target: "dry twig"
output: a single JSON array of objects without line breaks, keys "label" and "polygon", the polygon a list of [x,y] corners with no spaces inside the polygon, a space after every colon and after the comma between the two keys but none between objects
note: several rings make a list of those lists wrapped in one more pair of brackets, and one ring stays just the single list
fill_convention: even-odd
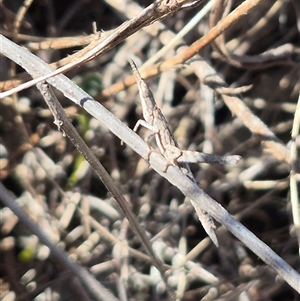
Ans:
[{"label": "dry twig", "polygon": [[[180,189],[184,194],[195,201],[198,210],[205,210],[217,221],[226,226],[226,228],[246,245],[263,260],[274,268],[295,290],[299,291],[298,284],[300,280],[300,275],[253,234],[229,215],[226,210],[206,194],[178,168],[170,166],[166,172],[161,168],[169,163],[160,155],[155,152],[150,155],[149,162],[154,170]],[[145,159],[148,160],[148,148],[144,141],[121,122],[101,105],[77,86],[72,83],[69,79],[62,75],[59,75],[54,78],[47,79],[47,81],[62,92],[65,96],[84,108],[88,112],[108,127],[114,134],[131,147]],[[2,53],[19,64],[25,69],[34,77],[38,77],[42,74],[49,74],[51,68],[41,60],[33,55],[26,52],[20,47],[2,36],[2,44],[3,46]],[[22,52],[22,55],[17,54]]]}]

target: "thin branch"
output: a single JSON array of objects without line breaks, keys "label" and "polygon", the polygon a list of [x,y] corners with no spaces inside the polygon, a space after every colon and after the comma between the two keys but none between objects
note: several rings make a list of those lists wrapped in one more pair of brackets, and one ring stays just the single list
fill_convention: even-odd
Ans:
[{"label": "thin branch", "polygon": [[[245,1],[236,9],[214,27],[203,37],[196,41],[190,46],[182,47],[179,54],[170,59],[155,65],[151,68],[143,71],[143,67],[141,67],[141,76],[145,79],[173,68],[183,63],[193,55],[192,59],[188,63],[193,68],[195,73],[201,81],[201,82],[215,90],[219,95],[220,93],[224,101],[233,114],[239,118],[244,124],[262,143],[269,153],[275,156],[278,160],[290,162],[289,150],[259,118],[252,113],[242,100],[237,97],[231,97],[228,92],[223,88],[227,86],[224,81],[208,63],[204,59],[199,56],[198,52],[206,46],[218,36],[241,18],[241,16],[249,13],[253,9],[264,1]],[[103,90],[102,94],[105,98],[134,84],[135,80],[132,75],[123,81],[115,84]],[[156,34],[153,29],[143,28],[150,34]],[[130,17],[130,13],[126,12],[126,16]]]},{"label": "thin branch", "polygon": [[[292,167],[290,175],[290,184],[291,198],[291,202],[293,217],[293,221],[295,226],[296,236],[298,241],[299,251],[300,256],[300,225],[299,202],[299,191],[297,185],[297,181],[296,174],[300,172],[300,167],[299,160],[297,161],[298,156],[297,151],[297,136],[299,140],[300,118],[300,92],[299,95],[293,123],[292,131],[291,136],[291,157]],[[298,181],[299,183],[299,178]]]},{"label": "thin branch", "polygon": [[151,244],[144,230],[140,225],[136,217],[133,213],[131,207],[115,184],[113,180],[99,161],[78,133],[67,117],[65,112],[52,90],[52,88],[47,84],[38,84],[39,89],[51,111],[55,120],[54,122],[63,133],[67,136],[77,149],[85,158],[90,164],[98,176],[117,202],[125,216],[127,218],[136,234],[140,239],[147,252],[156,268],[158,269],[163,277],[166,269],[161,261],[157,258],[153,252]]},{"label": "thin branch", "polygon": [[83,268],[79,265],[72,261],[70,259],[67,254],[53,243],[39,226],[33,222],[17,204],[14,198],[10,195],[8,190],[0,182],[0,198],[3,204],[9,208],[26,226],[28,229],[40,239],[42,243],[46,245],[51,251],[52,255],[60,261],[62,265],[74,273],[80,280],[89,292],[91,292],[95,300],[104,301],[119,301],[116,297],[111,294],[111,292],[104,287],[92,276]]},{"label": "thin branch", "polygon": [[[198,52],[206,46],[209,39],[210,42],[215,37],[222,33],[221,31],[224,25],[224,31],[240,18],[240,13],[244,14],[249,13],[250,5],[253,10],[260,2],[260,1],[248,3],[248,5],[245,0],[243,3],[244,7],[239,9],[240,12],[235,10],[224,19],[222,20],[205,35],[190,46],[182,47],[179,54],[170,59],[155,65],[153,67],[143,71],[141,67],[141,74],[144,79],[158,74],[164,71],[174,68],[178,64],[182,63],[193,54],[194,54],[193,58],[187,63],[193,68],[195,73],[204,84],[207,85],[216,91],[216,93],[221,94],[224,101],[233,114],[238,117],[251,132],[260,140],[267,151],[281,161],[286,161],[291,164],[289,150],[259,118],[253,114],[242,100],[237,97],[232,97],[225,88],[227,85],[224,81],[209,64],[204,59],[199,56]],[[115,84],[103,90],[101,94],[105,97],[118,92],[134,84],[135,80],[133,76],[130,76],[123,81]],[[150,34],[152,33],[146,27],[145,30]],[[233,22],[231,24],[229,20]],[[209,38],[205,38],[207,35]]]},{"label": "thin branch", "polygon": [[[195,202],[195,206],[199,206],[199,210],[203,210],[207,212],[216,220],[222,224],[257,255],[268,264],[298,292],[299,292],[300,275],[280,257],[265,244],[261,241],[251,232],[241,224],[234,219],[222,206],[206,194],[177,167],[170,165],[165,173],[163,168],[169,164],[161,155],[153,151],[150,156],[149,161],[153,169],[175,186],[179,188],[184,194]],[[89,95],[77,86],[69,79],[62,74],[46,80],[52,85],[62,92],[68,98],[83,108],[89,113],[105,125],[117,136],[141,156],[146,160],[148,157],[148,148],[145,142],[111,113]],[[20,65],[35,78],[41,76],[51,73],[52,69],[40,59],[4,37],[1,37],[0,44],[2,45],[1,52],[6,56]]]},{"label": "thin branch", "polygon": [[[190,0],[157,0],[147,7],[139,14],[135,17],[125,22],[115,29],[112,34],[99,43],[97,40],[78,53],[83,52],[81,56],[77,58],[70,63],[48,74],[30,81],[6,92],[0,93],[0,98],[13,94],[47,79],[61,73],[65,72],[90,60],[101,54],[105,53],[142,28],[149,25],[154,22],[165,18],[174,14],[183,8]],[[192,2],[198,5],[204,0],[199,0]]]}]

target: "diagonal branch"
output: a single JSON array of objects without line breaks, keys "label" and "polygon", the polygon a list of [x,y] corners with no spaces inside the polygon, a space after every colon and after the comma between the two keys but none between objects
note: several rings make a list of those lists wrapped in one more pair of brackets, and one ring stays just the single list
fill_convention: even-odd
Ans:
[{"label": "diagonal branch", "polygon": [[118,187],[114,184],[113,180],[103,166],[83,140],[67,117],[66,113],[53,92],[52,87],[45,83],[38,84],[38,88],[43,96],[54,117],[54,122],[58,127],[71,141],[77,149],[85,158],[90,164],[98,176],[117,202],[126,217],[134,230],[141,241],[153,263],[160,272],[163,278],[166,270],[162,263],[155,255],[149,240],[144,230],[140,225],[129,204],[124,197]]},{"label": "diagonal branch", "polygon": [[[212,217],[222,224],[234,235],[258,256],[273,268],[292,287],[299,293],[300,275],[270,248],[245,227],[234,219],[225,209],[202,190],[192,181],[176,166],[170,166],[165,173],[163,167],[169,164],[166,159],[156,152],[152,152],[149,159],[152,168],[171,183],[179,188],[184,194],[195,202],[195,206],[199,206],[199,210],[204,210],[209,213]],[[80,106],[105,125],[117,136],[127,144],[135,151],[145,159],[148,159],[148,148],[145,142],[111,113],[89,95],[77,86],[69,79],[62,74],[46,80],[52,85],[62,92],[68,98]],[[29,73],[35,78],[41,76],[51,73],[52,69],[44,62],[40,59],[4,37],[0,35],[1,53],[23,67]]]},{"label": "diagonal branch", "polygon": [[63,266],[67,268],[75,274],[80,280],[89,292],[93,294],[94,300],[101,301],[107,300],[112,301],[118,301],[118,299],[108,290],[103,286],[81,266],[71,260],[64,251],[59,248],[52,242],[44,231],[30,219],[28,217],[25,213],[17,204],[14,199],[9,193],[2,183],[0,183],[0,198],[2,203],[7,207],[25,224],[27,228],[41,240],[51,251],[52,255],[60,261]]},{"label": "diagonal branch", "polygon": [[[173,15],[180,10],[186,7],[189,8],[188,4],[189,0],[156,0],[156,1],[141,11],[138,15],[122,24],[114,30],[112,34],[107,36],[104,40],[101,39],[96,41],[80,51],[76,55],[77,59],[66,65],[41,77],[41,76],[37,78],[6,92],[0,94],[0,97],[4,97],[22,90],[23,89],[27,88],[56,75],[63,73],[92,59],[99,55],[104,53],[110,50],[140,29],[151,24],[156,21],[160,20]],[[194,5],[198,5],[204,0],[199,0],[192,3]]]}]

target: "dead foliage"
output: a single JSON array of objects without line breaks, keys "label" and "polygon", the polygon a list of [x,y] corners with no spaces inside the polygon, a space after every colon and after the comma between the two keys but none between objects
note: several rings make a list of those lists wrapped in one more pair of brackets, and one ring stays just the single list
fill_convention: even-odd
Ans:
[{"label": "dead foliage", "polygon": [[[218,249],[207,237],[190,202],[180,184],[171,185],[174,167],[164,166],[164,158],[156,157],[159,150],[154,140],[150,142],[155,157],[149,156],[146,143],[128,136],[138,120],[143,117],[135,79],[128,61],[134,59],[153,93],[158,106],[164,114],[181,149],[220,155],[239,155],[243,159],[235,166],[216,164],[190,164],[191,171],[206,195],[220,204],[236,219],[267,245],[295,270],[299,271],[299,164],[300,80],[300,5],[298,0],[212,1],[161,0],[153,1],[114,0],[58,1],[26,1],[2,0],[0,4],[0,34],[45,61],[51,69],[26,72],[5,56],[0,56],[1,126],[1,212],[0,292],[2,300],[239,300],[300,300],[296,291],[282,279],[274,269],[259,258],[254,247],[253,252],[227,230],[220,213],[212,212],[217,228]],[[56,90],[50,92],[49,87],[39,83],[37,88],[21,88],[34,77],[56,84],[54,75],[63,73],[77,85],[90,94],[91,98],[71,101]],[[119,130],[108,120],[102,124],[91,107],[85,111],[92,97],[121,121]],[[65,110],[48,107],[45,101],[49,95],[49,100],[57,98]],[[145,140],[149,134],[148,129],[140,129],[138,133]],[[4,200],[18,205],[14,214]],[[77,133],[71,134],[73,124]],[[79,153],[73,144],[80,145]],[[47,246],[47,238],[53,245]]]}]

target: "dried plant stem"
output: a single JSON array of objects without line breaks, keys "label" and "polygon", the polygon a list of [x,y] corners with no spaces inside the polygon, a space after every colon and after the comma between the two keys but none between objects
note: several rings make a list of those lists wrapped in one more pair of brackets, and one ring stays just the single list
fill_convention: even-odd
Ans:
[{"label": "dried plant stem", "polygon": [[152,260],[152,262],[160,272],[163,278],[166,269],[162,263],[155,255],[152,250],[151,244],[145,232],[138,222],[132,211],[131,207],[115,184],[113,180],[99,161],[80,136],[73,125],[68,119],[64,110],[52,91],[52,87],[47,84],[39,84],[39,89],[51,111],[55,120],[54,122],[58,127],[71,141],[77,149],[85,158],[90,164],[98,176],[117,202],[125,216],[131,224],[132,228],[140,239],[148,254]]},{"label": "dried plant stem", "polygon": [[[170,8],[165,6],[163,1],[157,1],[147,7],[138,15],[130,20],[125,22],[121,25],[110,35],[102,41],[96,41],[77,53],[75,61],[74,59],[68,64],[54,71],[49,74],[26,83],[6,92],[0,93],[0,97],[4,97],[17,92],[34,85],[48,78],[67,71],[92,59],[99,55],[108,51],[138,30],[149,25],[153,22],[161,19],[173,14],[181,8],[176,6]],[[212,42],[217,37],[223,33],[227,29],[238,21],[244,15],[249,13],[265,0],[246,0],[224,19],[221,21],[204,36],[195,42],[185,50],[172,58],[154,66],[149,71],[148,69],[147,74],[142,73],[142,77],[145,78],[156,75],[160,73],[168,70],[186,61]],[[119,91],[134,84],[134,76],[128,78],[125,82],[120,84],[119,87],[113,89]]]},{"label": "dried plant stem", "polygon": [[[169,164],[167,160],[159,154],[153,151],[150,156],[149,161],[153,169],[182,191],[184,194],[195,202],[195,206],[199,206],[199,210],[203,210],[207,212],[216,220],[222,224],[258,256],[268,264],[298,292],[300,292],[299,284],[300,280],[300,275],[271,249],[246,228],[238,222],[219,204],[206,194],[176,166],[170,166],[165,173],[163,167]],[[93,116],[107,126],[111,131],[145,159],[147,160],[149,155],[149,150],[145,142],[111,113],[89,95],[73,83],[73,82],[63,75],[59,75],[46,80],[52,85],[62,92],[68,98],[83,108]],[[51,73],[52,69],[40,59],[4,37],[1,37],[0,43],[2,44],[1,53],[21,66],[35,78],[41,76]]]},{"label": "dried plant stem", "polygon": [[[171,59],[154,66],[146,72],[142,72],[142,77],[145,78],[156,75],[160,72],[168,70],[179,64],[184,62],[193,56],[206,46],[233,24],[239,20],[243,15],[248,13],[265,0],[248,1],[244,2],[225,18],[214,27],[203,37],[197,41],[180,53]],[[245,125],[257,138],[261,140],[266,149],[271,153],[279,160],[285,160],[289,162],[290,157],[287,149],[266,125],[251,112],[239,98],[229,96],[223,93],[222,96],[226,104],[232,112],[243,121]],[[65,66],[49,74],[49,76],[69,69],[80,63],[80,64],[110,49],[121,41],[138,29],[150,23],[144,17],[156,8],[150,5],[147,9],[143,10],[137,17],[124,23],[109,36],[98,44],[90,44],[86,49],[82,50],[83,54],[72,63]],[[135,80],[133,76],[122,83],[117,84],[102,92],[104,96],[110,91],[118,91],[122,90],[127,86],[134,84]],[[22,89],[36,83],[49,77],[45,75],[38,80],[32,81],[30,85],[26,84],[25,86],[20,85],[17,90]],[[227,85],[216,74],[214,76],[216,80],[213,84]],[[203,68],[196,68],[199,78],[205,79],[203,72]],[[166,15],[166,12],[156,14],[156,20]],[[8,91],[9,93],[0,93],[0,97],[4,97],[14,91]],[[203,67],[206,63],[199,63]],[[204,74],[211,76],[215,72],[208,74]]]},{"label": "dried plant stem", "polygon": [[[166,45],[156,53],[143,64],[139,69],[144,70],[148,67],[153,65],[157,61],[165,54],[171,49],[174,49],[179,43],[181,44],[185,43],[182,39],[187,33],[199,23],[201,19],[205,16],[212,6],[213,1],[210,0],[185,26],[182,30],[175,35],[175,34],[166,27],[163,23],[159,21],[149,27],[144,27],[143,30],[154,37],[158,38],[162,44]],[[127,1],[126,6],[122,5],[123,1],[121,0],[105,0],[106,4],[107,3],[124,16],[129,19],[133,18],[135,15],[141,13],[142,9],[137,3],[131,0]]]},{"label": "dried plant stem", "polygon": [[26,226],[31,232],[39,238],[41,242],[45,244],[51,251],[52,255],[60,261],[63,266],[71,271],[79,278],[81,282],[85,287],[93,296],[95,300],[104,301],[108,300],[111,301],[118,301],[118,299],[114,296],[83,268],[79,265],[72,261],[70,259],[64,251],[59,248],[53,243],[39,226],[33,222],[17,204],[14,199],[9,193],[5,187],[0,182],[0,198],[3,204],[9,208]]},{"label": "dried plant stem", "polygon": [[[200,57],[197,53],[211,42],[216,37],[225,31],[225,29],[235,22],[244,14],[248,13],[263,1],[251,1],[251,3],[245,1],[236,9],[214,27],[204,36],[190,46],[182,47],[182,51],[177,55],[170,59],[158,64],[147,70],[142,71],[141,67],[141,75],[144,79],[150,77],[175,67],[176,65],[184,62],[192,56],[193,57],[189,64],[193,69],[195,73],[204,84],[208,85],[221,95],[224,101],[233,114],[238,117],[251,132],[260,140],[267,151],[273,155],[279,160],[291,163],[288,149],[260,119],[252,113],[242,100],[237,97],[233,97],[219,87],[226,87],[226,83],[218,75],[215,71],[205,60]],[[127,87],[132,85],[135,81],[134,77],[130,76],[124,81],[113,85],[102,91],[102,96],[108,96],[124,89]],[[151,32],[146,27],[145,30],[151,34]]]},{"label": "dried plant stem", "polygon": [[25,0],[23,4],[21,8],[20,8],[18,13],[14,22],[14,35],[17,35],[18,32],[24,17],[26,13],[33,1],[34,0]]},{"label": "dried plant stem", "polygon": [[[296,236],[298,241],[299,251],[300,256],[300,223],[299,202],[299,193],[297,183],[297,179],[296,175],[298,171],[298,177],[300,168],[299,160],[297,161],[298,156],[297,151],[297,144],[296,139],[299,139],[300,119],[300,94],[299,94],[293,125],[291,136],[292,143],[291,144],[291,157],[292,167],[290,175],[290,183],[291,201],[293,217],[293,221],[295,226]],[[299,178],[298,181],[299,183]]]},{"label": "dried plant stem", "polygon": [[[0,93],[0,98],[13,94],[47,79],[61,73],[65,72],[90,60],[101,54],[105,53],[120,43],[128,37],[142,28],[149,25],[154,22],[165,18],[174,14],[185,7],[189,1],[185,0],[180,1],[176,0],[167,1],[163,0],[157,0],[147,7],[139,14],[135,17],[125,22],[113,31],[113,33],[100,42],[96,40],[96,41],[77,53],[77,58],[66,65],[44,76],[37,78],[7,92]],[[195,4],[199,5],[203,0],[196,0]]]},{"label": "dried plant stem", "polygon": [[[252,1],[246,0],[225,18],[219,22],[216,26],[212,28],[202,37],[191,45],[186,48],[178,54],[170,59],[164,61],[155,65],[151,68],[146,71],[141,71],[141,76],[145,79],[152,77],[156,75],[174,68],[175,67],[182,64],[188,60],[196,55],[201,50],[205,47],[209,45],[215,39],[224,32],[231,26],[241,19],[243,15],[249,14],[249,13],[265,0],[258,0]],[[106,96],[116,92],[121,91],[128,87],[133,85],[135,82],[134,76],[131,76],[122,82],[118,83],[103,91],[103,95]]]}]

